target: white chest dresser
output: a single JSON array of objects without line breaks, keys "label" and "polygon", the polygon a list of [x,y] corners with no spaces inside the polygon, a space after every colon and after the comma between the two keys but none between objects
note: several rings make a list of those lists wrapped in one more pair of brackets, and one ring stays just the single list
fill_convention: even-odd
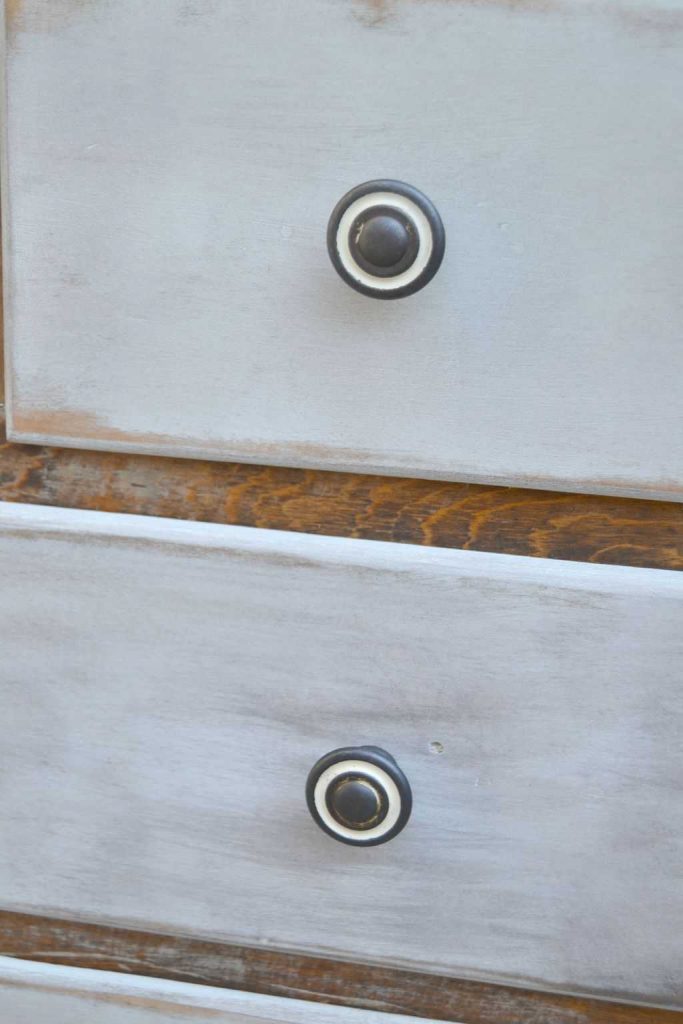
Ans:
[{"label": "white chest dresser", "polygon": [[[547,3],[371,0],[4,0],[6,73],[3,175],[7,445],[0,454],[0,542],[0,955],[0,1016],[10,1024],[39,1020],[140,1024],[157,1019],[388,1024],[418,1016],[471,1024],[665,1024],[683,1009],[683,687],[683,510],[683,246],[683,5],[676,0],[559,0]],[[381,995],[313,984],[321,962],[383,973]],[[110,950],[122,932],[177,945],[155,965]],[[515,509],[528,500],[552,510],[526,528],[527,556],[515,542]],[[472,996],[461,1012],[433,994],[455,985]],[[54,921],[79,948],[43,946]],[[446,495],[457,495],[467,535],[456,535]],[[389,977],[425,996],[391,1001]],[[256,983],[248,973],[251,956],[273,975]],[[202,971],[183,957],[202,948]],[[497,541],[485,539],[495,505]],[[534,990],[516,1008],[514,990]]]}]

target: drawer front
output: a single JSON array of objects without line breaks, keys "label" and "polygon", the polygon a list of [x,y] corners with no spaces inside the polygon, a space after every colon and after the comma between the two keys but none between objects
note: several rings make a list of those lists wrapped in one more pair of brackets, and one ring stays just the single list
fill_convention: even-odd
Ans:
[{"label": "drawer front", "polygon": [[0,957],[0,1002],[3,1024],[94,1024],[157,1024],[164,1021],[193,1024],[409,1024],[415,1019],[405,1016],[331,1006],[196,985],[93,970],[42,964]]},{"label": "drawer front", "polygon": [[[683,1006],[680,966],[683,945],[681,752],[683,574],[605,567],[25,506],[3,506],[0,515],[2,761],[0,854],[2,902],[6,908],[409,966],[449,974]],[[306,778],[319,757],[344,746],[378,746],[394,757],[412,789],[413,813],[404,830],[389,842],[364,849],[336,841],[317,827],[305,803]]]},{"label": "drawer front", "polygon": [[[8,3],[8,71],[6,255],[11,438],[79,446],[675,498],[683,497],[682,329],[683,17],[677,0],[565,0],[555,4],[445,3],[440,0],[352,0],[103,2],[25,0]],[[447,253],[432,282],[411,297],[386,302],[355,292],[336,273],[326,251],[327,220],[340,197],[361,182],[399,178],[429,195],[445,227]]]}]

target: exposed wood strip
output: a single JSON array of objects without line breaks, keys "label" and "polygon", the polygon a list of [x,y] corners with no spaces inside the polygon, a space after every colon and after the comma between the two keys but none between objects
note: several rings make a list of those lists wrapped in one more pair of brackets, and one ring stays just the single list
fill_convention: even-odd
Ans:
[{"label": "exposed wood strip", "polygon": [[420,480],[63,449],[9,443],[0,441],[0,500],[178,518],[322,534],[623,565],[683,569],[683,505],[672,503]]},{"label": "exposed wood strip", "polygon": [[46,962],[124,972],[335,1004],[472,1024],[680,1024],[680,1013],[445,978],[377,966],[350,963],[218,943],[4,912],[0,914],[0,954]]}]

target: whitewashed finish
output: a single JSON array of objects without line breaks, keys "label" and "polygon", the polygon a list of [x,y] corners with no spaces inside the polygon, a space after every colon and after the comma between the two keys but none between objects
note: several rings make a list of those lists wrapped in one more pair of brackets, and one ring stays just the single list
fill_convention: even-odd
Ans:
[{"label": "whitewashed finish", "polygon": [[[163,0],[9,0],[7,242],[11,438],[69,445],[553,487],[683,499],[683,3],[679,0],[472,0]],[[446,259],[434,282],[411,299],[385,303],[356,294],[336,276],[325,251],[326,220],[341,194],[364,180],[386,176],[406,180],[431,196],[448,231]]]},{"label": "whitewashed finish", "polygon": [[330,1024],[408,1024],[415,1019],[405,1016],[353,1009],[164,980],[17,960],[0,956],[0,1006],[3,1024],[157,1024],[161,1021],[190,1022],[194,1024]]},{"label": "whitewashed finish", "polygon": [[[0,903],[10,908],[420,967],[427,970],[683,1006],[682,750],[683,573],[587,565],[74,511],[4,505],[0,510]],[[380,745],[394,755],[411,782],[415,808],[406,830],[385,846],[365,849],[340,845],[314,826],[304,800],[307,771],[327,750],[354,743]]]}]

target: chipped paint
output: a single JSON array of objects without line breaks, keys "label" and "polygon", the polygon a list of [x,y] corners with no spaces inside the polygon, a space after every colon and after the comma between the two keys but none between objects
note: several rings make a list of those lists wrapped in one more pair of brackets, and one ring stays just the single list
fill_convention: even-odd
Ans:
[{"label": "chipped paint", "polygon": [[98,0],[48,0],[48,2],[36,2],[36,0],[5,0],[5,19],[7,35],[10,39],[19,33],[27,32],[31,33],[54,32],[78,19],[86,11],[94,6]]},{"label": "chipped paint", "polygon": [[[194,438],[159,433],[127,431],[111,425],[90,410],[50,409],[46,400],[45,407],[23,411],[15,407],[7,433],[10,440],[25,443],[177,458],[250,463],[266,466],[379,474],[390,476],[410,476],[431,480],[561,491],[567,491],[568,481],[563,478],[524,476],[501,477],[494,474],[483,474],[474,466],[435,466],[432,461],[425,462],[411,452],[392,453],[389,466],[386,452],[369,449],[354,449],[297,442],[285,439],[275,442],[235,438],[231,439]],[[572,479],[571,490],[578,493],[628,497],[683,502],[683,486],[677,480],[656,480],[636,486],[626,478]]]},{"label": "chipped paint", "polygon": [[182,437],[162,433],[127,431],[108,424],[104,418],[88,410],[50,408],[47,400],[44,407],[24,411],[15,410],[8,434],[12,440],[36,439],[57,445],[77,442],[85,447],[108,448],[130,451],[153,452],[157,454],[179,454],[192,453],[200,457],[223,459],[237,458],[266,463],[282,458],[285,452],[287,461],[314,464],[330,460],[363,463],[379,460],[382,453],[367,449],[333,448],[321,445],[288,441],[274,443],[237,439],[233,441]]},{"label": "chipped paint", "polygon": [[15,29],[21,18],[24,6],[24,0],[5,0],[4,6],[5,16],[5,22],[8,30]]},{"label": "chipped paint", "polygon": [[513,10],[528,10],[538,12],[547,12],[560,9],[566,5],[566,0],[353,0],[353,14],[360,23],[371,28],[381,26],[399,17],[409,6],[431,4],[436,5],[470,7],[480,6],[487,7],[501,7]]},{"label": "chipped paint", "polygon": [[630,3],[619,0],[605,0],[582,4],[574,0],[352,0],[352,12],[357,21],[369,28],[380,27],[396,20],[408,9],[417,5],[427,5],[469,8],[495,8],[536,14],[559,12],[579,17],[600,14],[613,17],[626,28],[643,32],[654,31],[661,34],[680,32],[683,28],[683,11],[666,3]]}]

